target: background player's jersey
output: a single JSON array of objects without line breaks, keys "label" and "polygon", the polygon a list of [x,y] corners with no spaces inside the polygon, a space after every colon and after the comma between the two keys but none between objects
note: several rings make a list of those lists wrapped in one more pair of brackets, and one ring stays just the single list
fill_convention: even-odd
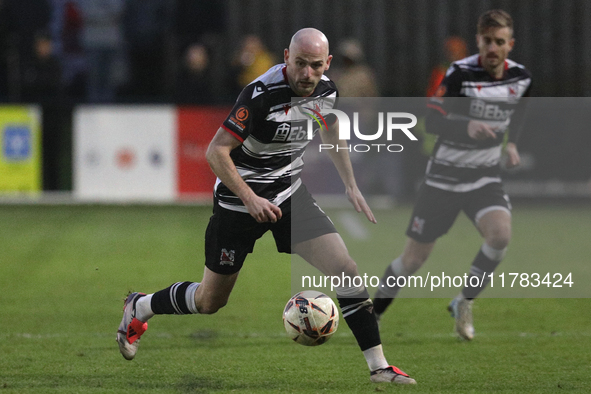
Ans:
[{"label": "background player's jersey", "polygon": [[[425,183],[431,186],[450,191],[463,192],[474,190],[492,182],[501,182],[500,173],[500,162],[504,137],[510,124],[509,141],[516,142],[524,117],[525,100],[519,100],[530,93],[531,79],[529,72],[521,65],[507,59],[505,63],[505,71],[502,79],[495,79],[481,66],[479,54],[452,63],[436,94],[430,100],[428,105],[431,109],[427,118],[427,131],[439,136],[427,167]],[[495,130],[496,138],[478,141],[468,137],[467,126],[470,119],[486,123]]]},{"label": "background player's jersey", "polygon": [[[288,199],[301,184],[300,174],[303,166],[302,158],[305,148],[309,142],[307,130],[308,118],[297,108],[292,108],[292,97],[297,97],[288,84],[284,63],[275,66],[244,88],[230,114],[221,126],[243,143],[231,152],[231,157],[241,177],[253,190],[257,195],[267,199],[277,206]],[[302,99],[305,107],[311,107],[317,110],[332,108],[334,101],[338,94],[335,84],[324,75],[312,95]],[[237,211],[247,212],[241,200],[224,185],[218,177],[215,187],[215,195],[221,207]]]}]

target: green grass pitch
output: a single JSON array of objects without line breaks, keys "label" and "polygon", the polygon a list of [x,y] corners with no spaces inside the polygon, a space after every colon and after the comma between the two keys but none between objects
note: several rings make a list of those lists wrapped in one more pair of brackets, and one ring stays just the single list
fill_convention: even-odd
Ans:
[{"label": "green grass pitch", "polygon": [[[114,335],[121,318],[122,301],[128,291],[154,292],[178,281],[201,279],[203,268],[204,231],[211,211],[208,207],[176,206],[0,206],[0,393],[206,393],[239,392],[257,393],[376,392],[452,393],[558,393],[591,392],[591,302],[587,299],[529,298],[482,298],[474,306],[476,337],[471,343],[458,341],[452,334],[453,320],[446,314],[447,298],[400,298],[383,318],[381,329],[385,352],[390,362],[412,375],[419,384],[413,387],[370,384],[367,366],[344,320],[337,333],[327,344],[314,348],[299,346],[285,337],[281,319],[282,309],[291,295],[290,256],[276,254],[272,237],[265,235],[247,261],[228,305],[214,316],[158,316],[151,320],[135,360],[128,362],[120,356]],[[559,267],[575,262],[588,265],[591,207],[517,206],[514,215],[514,239],[504,264],[516,266],[525,259]],[[366,260],[378,261],[380,269],[400,252],[411,207],[401,207],[388,211],[377,211],[378,226],[371,229],[372,247],[342,231],[351,252],[362,268]],[[440,241],[429,263],[438,270],[459,259],[466,268],[481,242],[469,223],[461,219],[448,235]],[[337,219],[339,212],[329,211]]]}]

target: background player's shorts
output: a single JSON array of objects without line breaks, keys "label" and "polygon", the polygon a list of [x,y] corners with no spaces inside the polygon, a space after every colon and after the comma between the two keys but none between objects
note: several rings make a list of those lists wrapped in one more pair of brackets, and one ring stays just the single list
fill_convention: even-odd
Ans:
[{"label": "background player's shorts", "polygon": [[494,210],[503,210],[510,214],[511,206],[508,195],[504,191],[500,183],[491,183],[473,191],[465,192],[454,192],[443,190],[429,186],[423,183],[419,190],[417,198],[406,233],[407,236],[419,242],[426,243],[434,242],[438,238],[448,232],[461,210],[476,224],[483,215]]},{"label": "background player's shorts", "polygon": [[304,185],[302,184],[291,197],[279,206],[282,211],[282,218],[275,223],[259,223],[248,213],[238,212],[222,208],[215,200],[213,212],[206,231],[205,240],[206,266],[214,272],[228,275],[239,271],[242,266],[247,255],[252,252],[256,241],[268,231],[272,231],[278,252],[291,253],[291,246],[301,242],[315,238],[325,234],[338,232],[328,217],[318,206]]}]

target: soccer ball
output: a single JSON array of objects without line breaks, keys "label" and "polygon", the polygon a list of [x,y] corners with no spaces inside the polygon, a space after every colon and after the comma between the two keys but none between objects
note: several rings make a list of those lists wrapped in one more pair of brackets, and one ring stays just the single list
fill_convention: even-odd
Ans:
[{"label": "soccer ball", "polygon": [[307,346],[316,346],[324,343],[337,331],[339,320],[339,316],[337,308],[335,304],[330,297],[320,292],[311,290],[308,290],[297,293],[290,299],[285,307],[283,314],[283,321],[285,329],[289,337],[298,343]]}]

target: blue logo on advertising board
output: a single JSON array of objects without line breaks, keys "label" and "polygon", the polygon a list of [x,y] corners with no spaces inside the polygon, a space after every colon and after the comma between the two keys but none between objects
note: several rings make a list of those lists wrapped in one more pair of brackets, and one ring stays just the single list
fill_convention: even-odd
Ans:
[{"label": "blue logo on advertising board", "polygon": [[16,161],[25,160],[30,158],[32,152],[31,145],[31,129],[25,125],[19,125],[17,126],[13,125],[11,126],[6,126],[4,130],[3,141],[3,154],[6,159]]}]

